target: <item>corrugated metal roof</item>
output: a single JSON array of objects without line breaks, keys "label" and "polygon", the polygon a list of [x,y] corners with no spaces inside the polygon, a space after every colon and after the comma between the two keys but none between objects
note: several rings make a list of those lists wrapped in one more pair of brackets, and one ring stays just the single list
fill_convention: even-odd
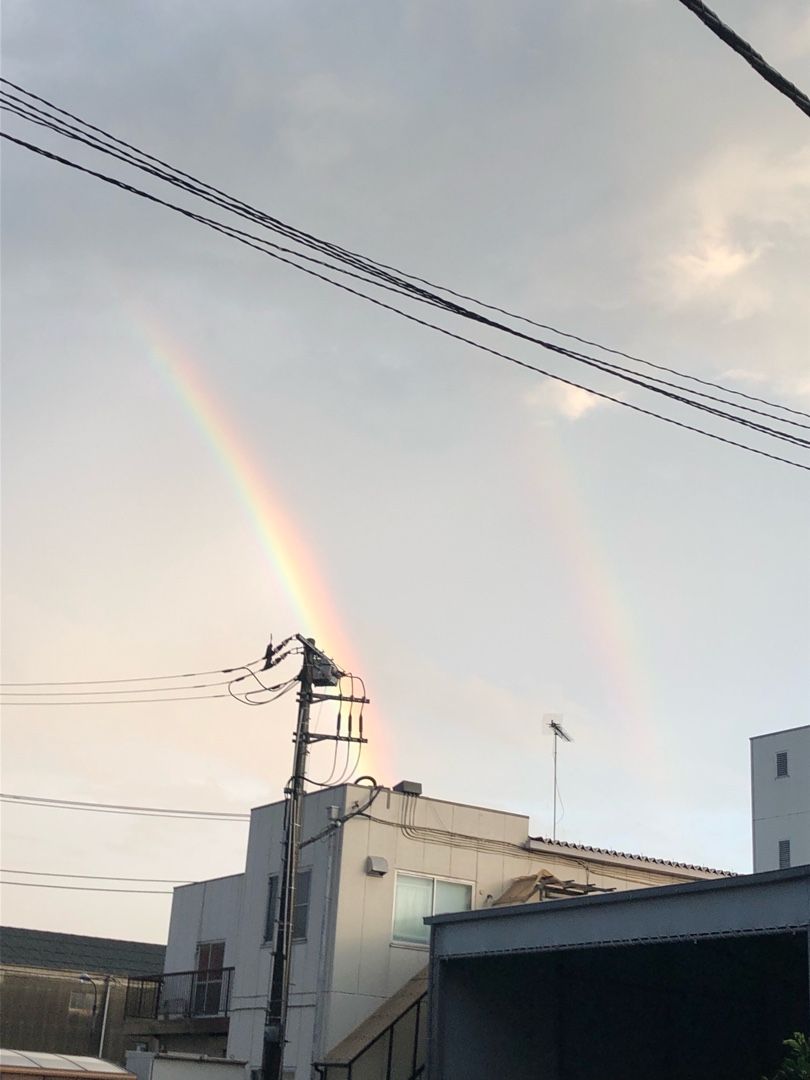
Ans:
[{"label": "corrugated metal roof", "polygon": [[125,1078],[134,1075],[120,1066],[102,1059],[83,1056],[67,1056],[58,1054],[24,1050],[0,1049],[0,1069],[18,1072],[30,1070],[46,1070],[50,1072],[77,1072],[115,1074]]},{"label": "corrugated metal roof", "polygon": [[0,963],[6,966],[39,968],[116,975],[156,975],[162,973],[166,946],[157,944],[68,934],[12,927],[0,927]]},{"label": "corrugated metal roof", "polygon": [[734,871],[722,870],[709,867],[631,853],[615,850],[552,839],[540,836],[530,837],[528,840],[546,845],[551,848],[562,848],[582,852],[607,855],[617,858],[707,873],[720,876],[737,876]]}]

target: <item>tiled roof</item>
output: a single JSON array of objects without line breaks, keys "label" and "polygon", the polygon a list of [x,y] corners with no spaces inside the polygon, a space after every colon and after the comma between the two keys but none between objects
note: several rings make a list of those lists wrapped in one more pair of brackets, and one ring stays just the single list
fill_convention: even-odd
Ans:
[{"label": "tiled roof", "polygon": [[157,944],[68,934],[11,927],[0,927],[0,963],[6,966],[25,967],[86,972],[91,974],[150,975],[162,973],[166,946]]},{"label": "tiled roof", "polygon": [[545,837],[529,837],[529,840],[553,847],[569,849],[574,851],[608,855],[617,858],[688,870],[697,871],[722,876],[737,876],[734,871],[721,870],[709,867],[652,857],[642,855],[552,839]]}]

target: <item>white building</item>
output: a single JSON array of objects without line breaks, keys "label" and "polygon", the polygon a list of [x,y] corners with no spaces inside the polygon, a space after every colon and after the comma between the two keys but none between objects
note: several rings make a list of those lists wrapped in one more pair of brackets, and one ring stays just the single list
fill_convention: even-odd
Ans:
[{"label": "white building", "polygon": [[752,823],[754,872],[781,869],[810,863],[810,725],[758,736],[751,738]]},{"label": "white building", "polygon": [[[423,1053],[424,1034],[418,1004],[426,989],[419,977],[428,961],[429,935],[424,916],[544,898],[676,883],[721,876],[719,871],[531,837],[527,816],[446,802],[396,790],[347,785],[308,794],[304,801],[303,841],[294,920],[297,940],[293,949],[292,986],[285,1067],[291,1080],[312,1080],[314,1062],[331,1062],[321,1076],[348,1077],[346,1062],[384,1046],[385,1027],[408,1011],[410,1045],[414,1060]],[[177,888],[174,895],[163,980],[131,982],[128,1002],[129,1032],[157,1049],[226,1054],[260,1068],[274,937],[273,927],[281,861],[284,806],[281,802],[252,810],[245,873]],[[369,1071],[367,1060],[352,1076],[386,1076],[385,1071]]]}]

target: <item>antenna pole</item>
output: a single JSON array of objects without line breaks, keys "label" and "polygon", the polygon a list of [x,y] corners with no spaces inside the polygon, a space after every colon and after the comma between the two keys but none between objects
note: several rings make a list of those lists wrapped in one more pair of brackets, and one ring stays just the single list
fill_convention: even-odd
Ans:
[{"label": "antenna pole", "polygon": [[552,838],[556,843],[557,817],[557,762],[558,740],[558,732],[553,728],[553,745],[553,827]]}]

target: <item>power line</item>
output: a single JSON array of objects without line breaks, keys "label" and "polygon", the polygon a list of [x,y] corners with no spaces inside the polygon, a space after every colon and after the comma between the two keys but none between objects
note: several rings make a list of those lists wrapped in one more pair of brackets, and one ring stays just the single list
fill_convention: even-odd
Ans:
[{"label": "power line", "polygon": [[3,703],[5,708],[14,707],[60,707],[93,706],[132,704],[143,704],[223,699],[234,696],[228,693],[217,693],[219,694],[170,697],[127,699],[121,699],[98,701],[73,700],[69,701],[7,701]]},{"label": "power line", "polygon": [[[411,321],[539,374],[637,412],[714,440],[810,472],[810,466],[801,463],[718,434],[633,403],[539,367],[423,319],[311,269],[267,248],[277,246],[242,231],[195,213],[117,179],[86,167],[35,145],[2,132],[3,138],[56,162],[85,173],[188,217],[288,265]],[[804,449],[808,441],[724,412],[647,384],[640,378],[634,379],[619,375],[626,381],[655,392],[671,400],[691,406],[723,420],[732,421],[758,433],[775,437]],[[529,336],[476,315],[451,306],[445,309],[498,329],[502,329],[557,354],[582,361],[609,374],[617,373],[589,356]]]},{"label": "power line", "polygon": [[[95,685],[121,684],[126,683],[167,681],[194,678],[201,678],[212,675],[231,674],[251,668],[264,658],[260,658],[236,667],[170,675],[143,676],[127,678],[74,680],[68,681],[1,682],[0,687],[62,686]],[[217,682],[209,685],[222,685]]]},{"label": "power line", "polygon": [[[461,335],[455,335],[448,331],[424,320],[420,320],[391,305],[386,304],[376,298],[347,286],[345,284],[305,267],[279,253],[294,255],[309,262],[315,263],[334,272],[345,274],[360,280],[365,284],[387,289],[402,295],[404,291],[412,299],[443,308],[445,311],[474,320],[498,330],[507,332],[543,348],[586,364],[602,372],[622,379],[640,388],[660,394],[677,403],[697,408],[722,420],[731,421],[764,435],[780,439],[802,448],[808,447],[808,440],[780,430],[775,430],[768,426],[749,421],[748,419],[706,405],[702,402],[662,389],[661,386],[670,386],[673,389],[701,395],[700,396],[765,416],[797,427],[806,427],[806,425],[697,391],[687,391],[686,388],[665,380],[651,378],[652,383],[658,383],[658,387],[640,377],[628,377],[639,375],[631,370],[608,362],[599,362],[586,354],[575,352],[515,330],[514,329],[444,300],[443,298],[415,288],[398,278],[392,278],[390,274],[381,273],[379,268],[385,265],[366,260],[334,245],[311,237],[242,203],[235,202],[229,196],[224,196],[226,202],[219,198],[213,199],[200,190],[200,186],[190,187],[184,182],[179,182],[176,177],[144,165],[143,160],[133,160],[130,155],[122,155],[109,147],[96,141],[88,141],[83,135],[78,137],[80,141],[102,152],[107,153],[185,190],[211,201],[233,212],[246,216],[276,231],[279,231],[322,252],[327,251],[330,254],[345,257],[344,260],[366,272],[383,278],[383,282],[369,279],[347,271],[341,267],[334,266],[321,260],[313,259],[297,251],[293,251],[222,223],[195,213],[166,201],[114,178],[85,167],[46,151],[44,149],[9,136],[11,140],[51,159],[70,166],[167,207],[326,282],[412,320],[519,364],[546,376],[596,395],[631,408],[648,415],[674,424],[700,434],[707,435],[730,444],[801,468],[808,468],[801,464],[706,431],[704,430],[600,392],[471,341]],[[706,380],[694,380],[723,389],[727,392],[799,415],[808,415],[801,413],[799,410],[790,410],[786,406],[774,405],[764,400],[734,390],[729,390]],[[102,131],[57,107],[34,95],[29,95],[53,108],[64,115],[68,115],[95,131]],[[106,133],[105,137],[112,139],[116,144],[137,150],[136,153],[153,161],[159,162],[159,160]],[[74,139],[78,136],[50,123],[43,124]],[[691,380],[693,377],[659,365],[650,365],[682,376]],[[200,185],[210,191],[218,192],[218,190],[199,181],[194,181],[195,185]],[[44,123],[35,116],[17,113],[37,123]],[[630,354],[619,353],[619,350],[607,350],[636,360]],[[188,177],[162,162],[159,163],[179,174],[180,176]],[[533,323],[521,316],[512,316]],[[553,327],[549,328],[555,333],[561,333]],[[596,342],[597,347],[607,349]],[[8,85],[16,86],[6,81]],[[414,280],[413,275],[407,275]],[[481,306],[492,307],[492,305]]]},{"label": "power line", "polygon": [[77,879],[98,880],[121,882],[162,883],[181,885],[192,884],[192,880],[151,878],[145,877],[127,877],[111,875],[98,875],[74,873],[62,873],[2,868],[0,868],[0,874],[8,874]]},{"label": "power line", "polygon": [[123,893],[145,895],[173,895],[172,890],[149,890],[118,888],[110,888],[91,886],[75,886],[49,883],[27,882],[20,882],[0,880],[0,885],[5,886],[31,887],[75,891],[84,891],[110,893]]},{"label": "power line", "polygon": [[[1,95],[14,104],[1,106],[24,118],[116,158],[205,200],[264,226],[301,244],[348,263],[365,272],[379,276],[424,298],[428,296],[422,289],[413,290],[408,281],[417,283],[545,330],[661,371],[796,415],[810,417],[807,413],[655,363],[480,300],[325,240],[287,223],[209,184],[62,108],[42,97],[4,78],[0,78],[1,82],[60,115],[76,121],[78,128],[5,91]],[[130,153],[123,153],[93,137],[88,137],[88,132],[94,132]]]},{"label": "power line", "polygon": [[679,0],[683,5],[694,14],[719,38],[750,65],[770,84],[789,99],[808,116],[810,116],[810,99],[807,95],[767,62],[750,44],[720,19],[716,13],[700,0]]},{"label": "power line", "polygon": [[222,811],[203,811],[199,810],[136,806],[123,804],[114,804],[5,793],[0,792],[0,801],[39,806],[55,809],[64,809],[137,816],[225,821],[250,821],[250,814]]},{"label": "power line", "polygon": [[[237,230],[237,234],[282,252],[359,280],[365,284],[384,289],[479,322],[546,348],[555,348],[550,344],[470,311],[410,283],[418,282],[456,297],[467,299],[481,307],[501,313],[518,320],[582,342],[586,339],[464,295],[446,287],[433,285],[425,279],[407,274],[306,233],[246,204],[144,152],[33,94],[6,82],[59,113],[70,117],[91,130],[101,132],[108,140],[135,152],[136,157],[101,142],[86,131],[64,122],[6,92],[2,92],[3,109],[64,136],[77,141],[229,211],[288,237],[307,247],[328,255],[371,275],[371,279],[334,265]],[[599,349],[702,384],[797,415],[810,415],[704,380],[634,357],[630,354],[592,342],[588,342]],[[672,387],[798,427],[809,426],[767,412],[662,380],[650,377],[652,382]],[[620,365],[604,362],[600,365],[594,358],[576,352],[557,349],[562,354],[617,377],[639,373]],[[637,380],[636,384],[649,391],[659,392],[656,387]],[[739,418],[717,413],[725,418],[740,422]],[[682,403],[694,406],[695,401],[680,399]],[[147,161],[155,162],[164,168],[157,169]]]}]

